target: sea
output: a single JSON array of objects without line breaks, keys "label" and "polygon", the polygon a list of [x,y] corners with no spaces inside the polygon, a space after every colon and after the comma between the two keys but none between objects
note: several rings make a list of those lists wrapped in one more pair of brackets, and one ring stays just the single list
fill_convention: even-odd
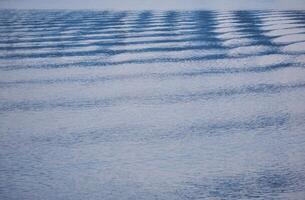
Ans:
[{"label": "sea", "polygon": [[41,10],[4,10],[0,10],[0,200],[192,200],[202,199],[213,200],[252,200],[305,200],[305,10],[251,10],[221,11],[213,10],[173,11]]}]

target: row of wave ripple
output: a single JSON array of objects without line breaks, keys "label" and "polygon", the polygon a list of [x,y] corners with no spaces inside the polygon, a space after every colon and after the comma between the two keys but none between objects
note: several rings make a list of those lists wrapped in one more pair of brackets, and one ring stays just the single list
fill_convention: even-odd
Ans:
[{"label": "row of wave ripple", "polygon": [[0,10],[0,199],[207,199],[302,199],[305,195],[305,78],[305,11],[120,11]]}]

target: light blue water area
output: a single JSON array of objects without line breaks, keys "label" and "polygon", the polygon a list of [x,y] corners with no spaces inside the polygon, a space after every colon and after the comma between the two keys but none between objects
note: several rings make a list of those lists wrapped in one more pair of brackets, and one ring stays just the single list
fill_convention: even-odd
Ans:
[{"label": "light blue water area", "polygon": [[112,11],[1,10],[0,15],[0,199],[58,200],[97,199],[113,200],[136,199],[265,199],[305,199],[305,12],[301,11]]}]

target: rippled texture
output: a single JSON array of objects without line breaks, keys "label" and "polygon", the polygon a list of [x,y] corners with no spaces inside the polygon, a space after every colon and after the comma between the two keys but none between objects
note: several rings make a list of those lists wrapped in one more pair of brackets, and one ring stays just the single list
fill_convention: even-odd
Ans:
[{"label": "rippled texture", "polygon": [[233,11],[227,12],[205,11],[180,12],[176,11],[149,11],[127,12],[96,11],[25,11],[1,10],[0,18],[0,199],[63,200],[92,199],[178,199],[304,199],[305,192],[305,11]]}]

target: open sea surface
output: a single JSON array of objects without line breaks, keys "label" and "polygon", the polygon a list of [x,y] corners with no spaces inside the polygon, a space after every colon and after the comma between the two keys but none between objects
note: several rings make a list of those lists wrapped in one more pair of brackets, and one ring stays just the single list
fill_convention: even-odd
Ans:
[{"label": "open sea surface", "polygon": [[0,10],[0,200],[188,200],[193,199],[224,200],[228,199],[283,200],[305,200],[305,11],[132,11]]}]

